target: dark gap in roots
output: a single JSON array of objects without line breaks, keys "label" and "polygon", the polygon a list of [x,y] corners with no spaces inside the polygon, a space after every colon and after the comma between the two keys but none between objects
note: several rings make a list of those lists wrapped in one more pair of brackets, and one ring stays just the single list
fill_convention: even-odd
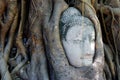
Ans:
[{"label": "dark gap in roots", "polygon": [[78,0],[65,0],[65,1],[69,6],[70,7],[74,7],[76,5],[80,3],[80,1]]},{"label": "dark gap in roots", "polygon": [[[108,44],[107,40],[106,42],[107,38],[106,40],[106,34],[103,26],[102,26],[101,26],[101,27],[102,31],[101,29],[102,33],[102,38],[104,43]],[[97,16],[101,24],[103,25],[102,17],[100,11],[96,14],[99,16]]]}]

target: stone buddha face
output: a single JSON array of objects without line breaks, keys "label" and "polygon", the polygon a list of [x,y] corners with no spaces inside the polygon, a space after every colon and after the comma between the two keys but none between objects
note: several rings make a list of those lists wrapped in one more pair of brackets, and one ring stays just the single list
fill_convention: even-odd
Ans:
[{"label": "stone buddha face", "polygon": [[[68,59],[69,63],[75,67],[77,67],[88,66],[92,64],[94,54],[95,50],[95,32],[93,24],[89,19],[79,15],[75,15],[73,14],[72,16],[68,18],[68,22],[66,19],[66,24],[64,20],[63,23],[61,20],[62,25],[60,26],[61,32],[60,31],[61,35],[61,39],[66,55]],[[73,11],[78,9],[72,8],[74,10],[70,10]],[[67,15],[69,15],[68,13]],[[63,16],[62,18],[64,18]],[[64,16],[64,13],[63,14]]]}]

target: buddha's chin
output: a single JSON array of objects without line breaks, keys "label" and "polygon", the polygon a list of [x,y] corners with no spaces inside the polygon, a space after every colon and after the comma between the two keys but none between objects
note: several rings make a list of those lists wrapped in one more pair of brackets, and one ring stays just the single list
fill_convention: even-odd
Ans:
[{"label": "buddha's chin", "polygon": [[78,59],[80,60],[76,59],[77,60],[73,59],[75,60],[69,59],[69,62],[72,66],[77,67],[89,66],[92,65],[92,59]]}]

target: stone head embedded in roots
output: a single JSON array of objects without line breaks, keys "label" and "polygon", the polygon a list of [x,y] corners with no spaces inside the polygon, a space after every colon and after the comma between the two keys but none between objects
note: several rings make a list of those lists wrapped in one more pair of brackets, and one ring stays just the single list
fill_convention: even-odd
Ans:
[{"label": "stone head embedded in roots", "polygon": [[[61,15],[60,24],[60,30],[61,40],[66,53],[66,55],[70,64],[76,67],[87,66],[92,64],[93,58],[95,51],[95,32],[93,23],[87,18],[81,15],[81,13],[76,9],[75,11],[75,8],[70,8],[69,10],[69,8]],[[76,12],[71,12],[74,11]]]}]

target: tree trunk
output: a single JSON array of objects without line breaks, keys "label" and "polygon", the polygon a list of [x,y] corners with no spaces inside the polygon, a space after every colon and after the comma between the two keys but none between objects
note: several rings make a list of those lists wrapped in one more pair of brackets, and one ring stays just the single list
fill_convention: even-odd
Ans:
[{"label": "tree trunk", "polygon": [[[100,0],[102,1],[96,0],[0,0],[0,79],[3,80],[120,80],[120,62],[119,55],[120,49],[119,42],[120,38],[119,34],[120,30],[119,26],[120,26],[120,0]],[[91,37],[87,38],[88,34],[90,37],[93,31],[93,39],[91,39],[94,44],[91,48],[91,42],[89,43]],[[77,48],[78,45],[82,46]],[[90,51],[92,47],[93,51]],[[89,52],[89,56],[84,54],[88,54]],[[77,35],[77,37],[73,36]]]}]

